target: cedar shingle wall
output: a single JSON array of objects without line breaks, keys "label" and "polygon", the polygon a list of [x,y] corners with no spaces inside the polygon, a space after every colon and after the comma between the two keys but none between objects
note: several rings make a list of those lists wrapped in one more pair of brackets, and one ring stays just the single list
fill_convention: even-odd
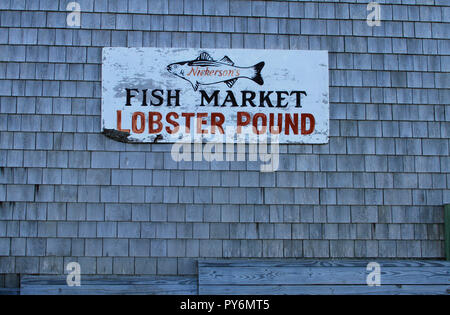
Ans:
[{"label": "cedar shingle wall", "polygon": [[[450,203],[449,147],[450,125],[450,9],[448,0],[384,0],[381,9],[382,20],[380,28],[366,25],[366,1],[314,1],[180,0],[79,1],[82,11],[81,28],[66,27],[66,1],[44,0],[1,0],[0,9],[0,273],[64,273],[64,265],[71,261],[80,261],[83,274],[195,274],[197,257],[390,257],[443,258],[443,203]],[[280,170],[274,173],[260,173],[257,162],[172,162],[169,144],[126,144],[113,141],[100,133],[101,51],[102,46],[305,49],[329,51],[330,77],[330,140],[328,145],[281,145]]]}]

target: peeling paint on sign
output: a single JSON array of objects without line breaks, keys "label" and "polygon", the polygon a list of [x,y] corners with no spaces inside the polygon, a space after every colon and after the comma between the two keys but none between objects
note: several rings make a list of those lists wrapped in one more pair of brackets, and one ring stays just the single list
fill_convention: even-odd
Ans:
[{"label": "peeling paint on sign", "polygon": [[[327,143],[329,134],[329,102],[328,51],[218,49],[125,48],[103,48],[102,82],[102,130],[105,135],[115,140],[130,143],[157,143],[189,142],[199,136],[204,142],[217,140],[221,134],[226,142],[256,141],[258,135],[279,132],[279,143]],[[242,130],[248,127],[257,136],[246,139]]]}]

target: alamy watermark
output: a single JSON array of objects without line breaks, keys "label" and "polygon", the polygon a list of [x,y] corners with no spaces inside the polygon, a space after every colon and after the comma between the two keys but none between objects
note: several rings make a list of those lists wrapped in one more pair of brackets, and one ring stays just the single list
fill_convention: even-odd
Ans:
[{"label": "alamy watermark", "polygon": [[67,285],[71,287],[76,286],[81,286],[81,267],[79,263],[75,262],[71,262],[67,264],[66,269],[69,272],[67,276],[66,281]]},{"label": "alamy watermark", "polygon": [[366,279],[366,284],[369,286],[381,286],[381,267],[379,263],[373,262],[371,262],[367,265],[366,270],[370,272],[367,276]]},{"label": "alamy watermark", "polygon": [[367,16],[367,25],[371,27],[376,26],[380,26],[381,24],[381,5],[375,2],[371,2],[367,4],[367,11],[371,11],[370,12]]},{"label": "alamy watermark", "polygon": [[191,136],[190,129],[185,126],[179,126],[176,128],[184,128],[186,132],[172,145],[171,154],[172,159],[176,162],[187,161],[200,161],[204,160],[209,162],[216,161],[246,161],[247,155],[249,161],[261,161],[260,172],[273,172],[279,169],[279,134],[277,126],[271,126],[269,135],[264,126],[258,130],[252,126],[238,127],[238,130],[228,125],[225,129],[221,128],[221,132],[213,133],[207,136],[196,133]]},{"label": "alamy watermark", "polygon": [[77,2],[69,2],[66,7],[66,10],[71,12],[67,15],[66,23],[67,22],[68,27],[80,27],[81,25],[81,7],[79,3]]}]

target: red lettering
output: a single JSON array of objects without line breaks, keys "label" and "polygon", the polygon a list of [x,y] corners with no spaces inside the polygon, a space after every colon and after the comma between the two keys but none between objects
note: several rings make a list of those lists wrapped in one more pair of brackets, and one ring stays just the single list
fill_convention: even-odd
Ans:
[{"label": "red lettering", "polygon": [[130,129],[122,129],[121,124],[122,126],[122,119],[121,115],[122,111],[121,110],[117,110],[117,129],[118,131],[130,133]]},{"label": "red lettering", "polygon": [[166,117],[167,122],[173,125],[175,127],[172,129],[169,127],[168,126],[165,128],[168,133],[171,134],[177,133],[179,130],[179,124],[175,121],[171,119],[172,115],[174,118],[174,119],[178,119],[179,115],[175,112],[169,112]]},{"label": "red lettering", "polygon": [[194,77],[195,75],[195,71],[193,67],[191,67],[191,69],[187,75],[188,76],[192,74]]},{"label": "red lettering", "polygon": [[209,132],[206,130],[202,129],[202,125],[208,124],[207,123],[207,121],[202,119],[203,118],[208,117],[208,113],[197,113],[197,126],[196,124],[197,129],[196,132],[200,134],[206,134]]},{"label": "red lettering", "polygon": [[[259,135],[265,133],[267,129],[267,119],[266,115],[261,113],[258,113],[254,115],[253,120],[253,131],[254,133]],[[262,126],[261,130],[258,130],[258,118],[261,118],[262,122]]]},{"label": "red lettering", "polygon": [[298,114],[296,113],[294,113],[294,122],[292,121],[291,116],[290,114],[285,114],[285,121],[286,119],[285,128],[285,134],[288,135],[290,134],[290,128],[292,128],[294,134],[297,135],[298,133]]},{"label": "red lettering", "polygon": [[[247,112],[238,112],[237,115],[237,132],[238,134],[241,133],[241,127],[244,126],[248,125],[250,122],[250,114]],[[243,117],[246,117],[246,120],[244,121],[243,122]]]},{"label": "red lettering", "polygon": [[[314,131],[315,125],[315,119],[313,115],[308,113],[304,113],[306,114],[301,114],[301,134],[304,135],[310,134]],[[306,119],[310,120],[309,121],[309,128],[310,129],[306,130]]]},{"label": "red lettering", "polygon": [[[224,130],[222,126],[225,120],[225,116],[221,113],[212,113],[211,116],[211,133],[214,134],[215,134],[216,125],[218,127],[221,134],[224,134]],[[218,120],[216,119],[217,117],[218,119]]]},{"label": "red lettering", "polygon": [[[134,112],[132,116],[132,131],[139,134],[144,132],[145,128],[145,114],[142,112]],[[137,125],[137,120],[138,116],[140,119],[140,127],[138,130]]]},{"label": "red lettering", "polygon": [[282,129],[282,123],[283,117],[282,119],[282,114],[278,114],[278,126],[274,126],[275,124],[274,119],[275,121],[275,115],[274,113],[270,113],[269,118],[269,130],[271,134],[280,134]]},{"label": "red lettering", "polygon": [[[163,127],[162,123],[161,122],[162,117],[161,113],[157,112],[149,112],[149,132],[150,134],[157,133],[161,132]],[[156,123],[158,127],[155,130],[154,126]],[[155,121],[155,117],[156,115],[156,119]]]},{"label": "red lettering", "polygon": [[185,131],[186,133],[190,133],[191,125],[191,118],[195,116],[195,113],[182,113],[182,116],[185,117]]}]

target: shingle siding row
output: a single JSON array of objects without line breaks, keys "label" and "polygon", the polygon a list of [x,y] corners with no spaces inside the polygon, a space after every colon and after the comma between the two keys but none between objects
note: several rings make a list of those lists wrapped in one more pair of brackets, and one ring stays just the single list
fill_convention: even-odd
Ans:
[{"label": "shingle siding row", "polygon": [[[381,26],[367,26],[367,1],[354,0],[338,1],[158,0],[81,1],[81,27],[67,27],[67,0],[6,0],[0,2],[0,274],[18,273],[63,274],[67,262],[80,261],[83,274],[196,274],[196,260],[203,257],[226,258],[323,258],[442,258],[444,233],[442,204],[450,203],[450,166],[449,149],[450,127],[450,3],[445,0],[381,0]],[[260,173],[258,162],[174,162],[167,144],[126,144],[113,141],[100,133],[101,84],[101,48],[108,47],[184,47],[328,50],[330,74],[330,141],[324,145],[280,145],[280,169],[273,173]]]}]

